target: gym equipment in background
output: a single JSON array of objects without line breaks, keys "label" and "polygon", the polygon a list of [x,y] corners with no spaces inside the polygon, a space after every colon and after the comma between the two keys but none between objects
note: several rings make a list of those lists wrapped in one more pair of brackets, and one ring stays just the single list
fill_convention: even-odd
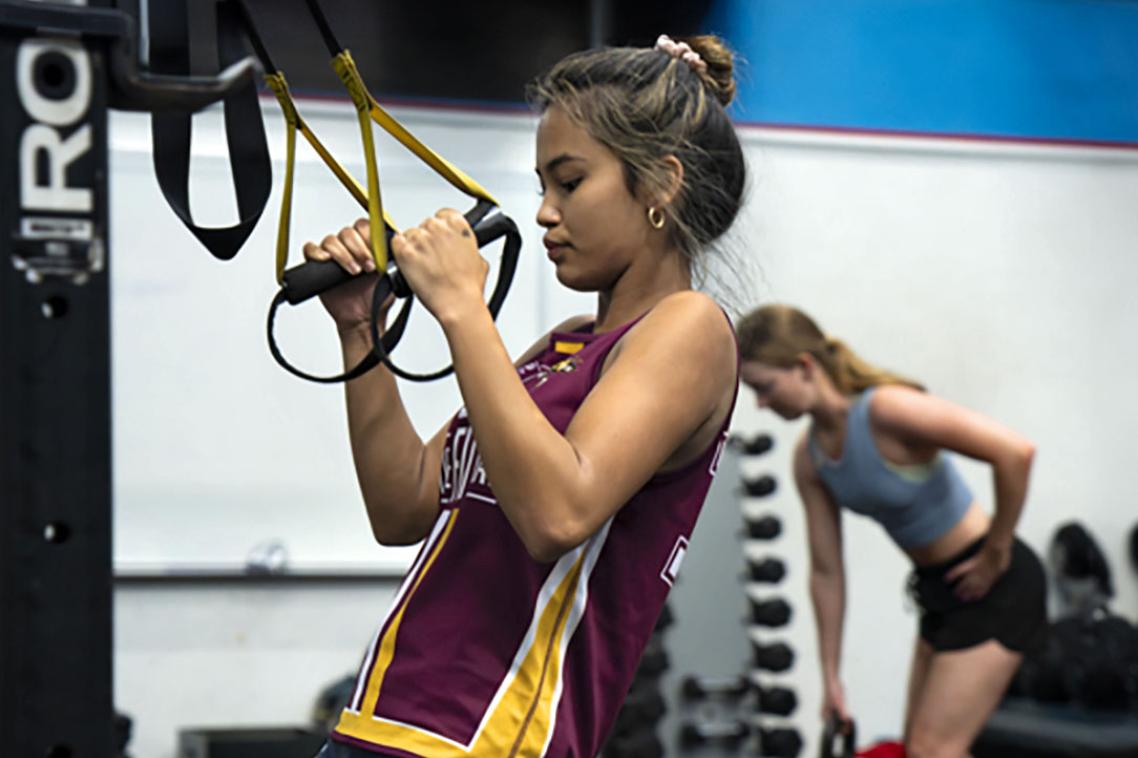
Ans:
[{"label": "gym equipment in background", "polygon": [[745,517],[745,529],[743,533],[746,539],[757,540],[773,540],[782,534],[782,522],[774,515],[767,514],[756,518]]},{"label": "gym equipment in background", "polygon": [[773,557],[747,560],[747,572],[744,578],[752,582],[767,584],[776,584],[782,581],[786,575],[786,564],[781,559]]},{"label": "gym equipment in background", "polygon": [[753,479],[744,478],[742,481],[741,490],[744,495],[748,497],[759,498],[766,497],[774,493],[777,488],[777,483],[774,477],[767,474],[765,474]]},{"label": "gym equipment in background", "polygon": [[[108,0],[78,3],[0,1],[0,95],[10,105],[0,123],[0,145],[5,197],[0,207],[0,367],[5,375],[0,417],[5,433],[0,465],[6,500],[0,508],[0,594],[4,599],[3,632],[0,636],[0,731],[3,755],[108,757],[114,754],[112,663],[112,480],[110,317],[111,252],[109,223],[108,108],[139,111],[195,110],[246,91],[256,101],[252,80],[255,63],[250,57],[235,60],[214,76],[157,75],[138,66],[137,18]],[[60,682],[79,696],[59,698]]]},{"label": "gym equipment in background", "polygon": [[666,755],[664,745],[657,732],[657,727],[669,708],[661,691],[660,678],[671,666],[664,639],[666,630],[676,622],[669,604],[665,603],[634,676],[628,693],[618,714],[611,733],[601,753],[604,758],[662,758]]},{"label": "gym equipment in background", "polygon": [[1047,553],[1050,573],[1062,603],[1058,618],[1052,619],[1044,646],[1028,652],[1001,706],[991,716],[971,748],[975,758],[1063,758],[1076,755],[1087,758],[1119,758],[1138,755],[1138,630],[1131,621],[1112,612],[1108,605],[1115,592],[1109,566],[1091,531],[1078,522],[1067,522],[1056,529]]},{"label": "gym equipment in background", "polygon": [[820,739],[818,758],[855,758],[856,742],[856,724],[852,719],[844,722],[833,712],[824,725]]},{"label": "gym equipment in background", "polygon": [[783,727],[758,729],[759,755],[770,758],[797,758],[804,746],[804,742],[798,729]]},{"label": "gym equipment in background", "polygon": [[748,437],[734,434],[729,436],[728,445],[737,450],[744,456],[756,456],[764,454],[770,451],[774,446],[774,439],[769,433],[759,433],[752,437]]},{"label": "gym equipment in background", "polygon": [[749,623],[753,625],[771,628],[777,628],[785,626],[790,622],[792,615],[792,609],[789,603],[783,598],[776,598],[759,600],[752,596],[748,598],[749,610]]},{"label": "gym equipment in background", "polygon": [[731,751],[738,750],[742,744],[751,734],[751,728],[746,722],[739,720],[722,722],[702,721],[687,721],[681,725],[681,732],[680,743],[683,748],[689,749],[713,745]]},{"label": "gym equipment in background", "polygon": [[[746,615],[739,620],[751,648],[751,658],[739,673],[714,677],[692,673],[685,675],[677,685],[681,701],[685,706],[678,736],[682,756],[720,755],[742,750],[750,754],[794,757],[800,752],[803,742],[797,731],[782,723],[770,724],[767,719],[785,719],[795,713],[799,704],[795,691],[786,685],[764,682],[765,677],[790,671],[794,661],[794,650],[784,641],[769,642],[763,637],[772,630],[787,627],[793,616],[791,604],[784,598],[762,592],[783,581],[787,573],[786,563],[775,555],[756,555],[752,552],[757,543],[770,544],[782,534],[782,522],[774,513],[755,514],[752,510],[754,500],[769,498],[779,492],[775,476],[766,473],[755,476],[741,476],[734,494],[739,498],[743,525],[739,533],[743,540],[745,569],[739,576],[744,585],[743,599]],[[761,456],[774,448],[774,440],[768,433],[748,438],[736,435],[729,438],[728,446],[747,457]]]}]

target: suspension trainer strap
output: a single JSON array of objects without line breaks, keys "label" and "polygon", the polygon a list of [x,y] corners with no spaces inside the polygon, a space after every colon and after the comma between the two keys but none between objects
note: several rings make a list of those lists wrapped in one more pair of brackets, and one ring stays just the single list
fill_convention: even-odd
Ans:
[{"label": "suspension trainer strap", "polygon": [[[217,259],[228,260],[235,256],[256,225],[268,200],[272,184],[271,167],[256,87],[252,82],[224,99],[224,116],[230,165],[240,220],[229,227],[202,227],[194,222],[189,205],[189,172],[193,113],[186,111],[155,112],[151,119],[155,172],[163,193],[174,212],[194,235]],[[161,12],[150,13],[150,60],[152,71],[184,76],[190,74],[189,20],[186,0],[165,0]],[[229,2],[215,6],[218,55],[221,68],[245,57],[241,19]]]},{"label": "suspension trainer strap", "polygon": [[[295,376],[317,383],[336,383],[349,381],[363,375],[383,362],[387,362],[387,355],[401,339],[414,301],[413,297],[406,299],[393,323],[373,344],[373,349],[355,366],[338,375],[326,376],[319,376],[308,373],[296,367],[285,358],[276,341],[274,323],[277,310],[282,303],[287,302],[286,290],[281,289],[271,303],[266,326],[270,352],[279,365]],[[385,275],[379,278],[373,291],[372,312],[372,333],[374,337],[378,330],[376,326],[380,308],[392,291],[391,278]]]},{"label": "suspension trainer strap", "polygon": [[378,271],[386,271],[388,257],[386,235],[373,232],[381,228],[382,208],[378,170],[378,164],[374,138],[369,119],[369,96],[353,60],[346,51],[334,59],[334,68],[346,87],[356,109],[365,156],[365,164],[367,175],[367,206],[371,231],[370,238],[373,257]]},{"label": "suspension trainer strap", "polygon": [[[499,279],[489,303],[491,313],[496,317],[513,278],[521,239],[512,221],[499,215],[486,225],[480,223],[499,202],[482,186],[421,142],[380,106],[368,90],[349,51],[343,49],[334,36],[316,0],[306,0],[332,58],[332,65],[356,109],[367,174],[366,191],[335,159],[301,117],[283,72],[273,64],[243,0],[229,0],[266,71],[265,81],[276,96],[286,123],[286,169],[278,231],[275,272],[281,290],[271,304],[267,325],[270,351],[279,364],[298,377],[323,383],[347,381],[382,363],[400,378],[422,381],[443,377],[452,372],[452,367],[425,375],[404,371],[391,362],[390,353],[402,336],[414,297],[409,297],[392,326],[382,336],[379,332],[379,310],[390,293],[403,298],[412,294],[399,273],[389,270],[389,238],[398,231],[382,204],[376,146],[372,126],[373,121],[455,188],[476,199],[476,206],[465,214],[479,241],[479,246],[502,235],[507,237]],[[296,304],[351,277],[333,262],[311,262],[287,270],[295,165],[296,132],[302,133],[318,155],[354,198],[369,214],[371,253],[380,275],[373,293],[371,328],[373,350],[356,366],[337,376],[318,377],[297,369],[285,359],[274,340],[275,313],[282,303]]]},{"label": "suspension trainer strap", "polygon": [[[226,5],[231,5],[265,71],[264,80],[276,97],[286,126],[286,158],[285,173],[278,224],[275,265],[275,275],[278,283],[282,283],[290,245],[290,232],[296,157],[296,136],[299,132],[345,188],[365,210],[369,209],[368,193],[326,148],[302,117],[289,88],[284,72],[275,66],[258,32],[255,24],[243,0],[231,0]],[[393,233],[398,230],[387,214],[378,209],[384,223]]]}]

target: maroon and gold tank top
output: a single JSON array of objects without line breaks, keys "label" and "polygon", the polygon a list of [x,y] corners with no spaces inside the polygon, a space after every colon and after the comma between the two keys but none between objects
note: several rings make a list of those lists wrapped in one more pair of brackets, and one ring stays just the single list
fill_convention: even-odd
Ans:
[{"label": "maroon and gold tank top", "polygon": [[[614,721],[679,568],[725,443],[730,412],[717,438],[699,458],[682,469],[655,476],[587,541],[549,565],[534,561],[499,508],[487,479],[465,409],[453,418],[446,438],[441,472],[439,516],[365,656],[354,693],[331,738],[390,756],[597,756]],[[554,332],[544,352],[517,370],[532,398],[562,434],[596,382],[610,349],[636,322],[606,333]]]}]

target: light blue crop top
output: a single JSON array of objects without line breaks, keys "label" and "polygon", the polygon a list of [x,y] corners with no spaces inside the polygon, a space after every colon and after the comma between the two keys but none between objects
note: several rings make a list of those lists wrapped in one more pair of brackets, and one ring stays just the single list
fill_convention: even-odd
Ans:
[{"label": "light blue crop top", "polygon": [[870,429],[869,404],[873,389],[861,393],[850,408],[842,457],[838,460],[830,459],[818,446],[811,431],[808,441],[808,449],[821,479],[839,506],[870,517],[879,522],[902,549],[919,547],[930,543],[946,533],[959,522],[973,501],[972,493],[948,458],[940,453],[929,463],[916,466],[900,466],[884,460],[877,448]]}]

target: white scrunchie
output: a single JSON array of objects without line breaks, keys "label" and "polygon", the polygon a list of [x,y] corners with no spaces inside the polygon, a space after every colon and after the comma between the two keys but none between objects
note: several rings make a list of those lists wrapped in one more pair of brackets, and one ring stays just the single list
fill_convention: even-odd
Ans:
[{"label": "white scrunchie", "polygon": [[675,58],[682,60],[693,70],[700,73],[707,72],[707,63],[685,42],[676,42],[666,35],[661,33],[655,44],[655,48]]}]

